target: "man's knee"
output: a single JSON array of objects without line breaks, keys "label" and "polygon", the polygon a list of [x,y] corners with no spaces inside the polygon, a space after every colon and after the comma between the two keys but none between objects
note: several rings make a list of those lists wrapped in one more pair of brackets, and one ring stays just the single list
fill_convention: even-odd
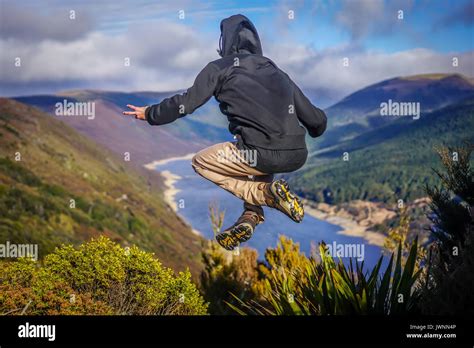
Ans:
[{"label": "man's knee", "polygon": [[203,168],[204,170],[204,162],[200,153],[199,151],[197,154],[192,157],[191,163],[193,168],[196,173],[201,174],[202,170]]},{"label": "man's knee", "polygon": [[198,172],[199,165],[198,161],[199,162],[197,154],[192,157],[191,164],[195,172]]}]

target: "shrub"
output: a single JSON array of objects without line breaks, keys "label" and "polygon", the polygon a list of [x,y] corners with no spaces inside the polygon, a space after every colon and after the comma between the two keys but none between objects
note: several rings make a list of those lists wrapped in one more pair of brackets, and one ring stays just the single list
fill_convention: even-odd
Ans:
[{"label": "shrub", "polygon": [[234,296],[240,305],[228,304],[239,314],[302,315],[396,314],[406,313],[415,311],[418,294],[414,292],[414,285],[418,277],[419,272],[414,272],[417,252],[417,239],[412,245],[406,264],[402,266],[401,246],[399,246],[395,261],[393,253],[385,272],[380,272],[383,256],[371,272],[363,271],[363,265],[355,262],[355,271],[351,260],[348,268],[341,260],[337,263],[327,253],[327,248],[324,243],[320,244],[321,261],[311,258],[307,258],[299,252],[299,246],[282,236],[276,250],[271,250],[266,254],[284,256],[271,259],[267,258],[266,275],[262,282],[262,296],[264,301],[253,301],[245,302]]},{"label": "shrub", "polygon": [[[474,315],[474,295],[472,290],[474,286],[474,256],[474,181],[470,161],[473,145],[469,143],[467,146],[454,148],[440,148],[438,152],[444,168],[444,172],[435,170],[436,175],[441,179],[441,186],[426,187],[426,190],[432,201],[431,210],[429,217],[432,222],[430,229],[432,237],[434,241],[429,258],[430,264],[422,289],[421,309],[424,314],[437,315]],[[456,152],[458,156],[456,161],[453,156]]]},{"label": "shrub", "polygon": [[255,286],[258,280],[257,265],[257,253],[254,249],[240,248],[238,254],[224,250],[215,242],[209,241],[202,254],[203,262],[205,267],[201,274],[201,287],[203,291],[205,300],[210,302],[209,310],[211,314],[237,314],[225,303],[238,304],[231,294],[236,294],[239,299],[250,300],[255,299],[257,295]]},{"label": "shrub", "polygon": [[[448,148],[441,148],[437,150],[439,156],[444,168],[444,172],[439,171],[434,169],[434,171],[441,180],[441,186],[427,186],[426,191],[432,201],[430,205],[432,213],[428,216],[432,222],[431,231],[432,235],[435,239],[437,249],[444,267],[450,268],[460,262],[458,255],[453,256],[453,250],[458,251],[464,247],[465,242],[468,232],[473,226],[473,215],[472,208],[474,205],[474,184],[473,173],[470,167],[470,158],[474,145],[470,145],[466,147]],[[458,156],[456,161],[453,157],[454,153]]]},{"label": "shrub", "polygon": [[[402,262],[406,262],[414,239],[416,235],[414,237],[410,230],[410,225],[411,219],[405,206],[404,208],[400,209],[398,219],[399,220],[395,226],[389,229],[388,234],[385,239],[383,247],[385,253],[390,254],[396,251],[400,244],[402,248],[401,254],[402,258]],[[418,248],[416,260],[415,270],[421,269],[422,264],[426,259],[426,250],[423,245],[419,245]]]},{"label": "shrub", "polygon": [[24,260],[1,264],[0,280],[2,288],[0,294],[0,313],[17,314],[94,314],[159,315],[163,314],[190,315],[201,315],[206,313],[207,305],[192,282],[189,271],[181,272],[177,275],[170,269],[163,267],[153,254],[145,252],[136,247],[124,248],[104,237],[83,244],[77,249],[70,245],[64,245],[45,257],[41,266],[37,267],[32,261]]},{"label": "shrub", "polygon": [[60,315],[112,314],[112,308],[101,301],[93,300],[91,293],[78,293],[64,282],[46,275],[36,267],[36,263],[29,259],[20,259],[15,262],[0,262],[0,313],[4,315]]}]

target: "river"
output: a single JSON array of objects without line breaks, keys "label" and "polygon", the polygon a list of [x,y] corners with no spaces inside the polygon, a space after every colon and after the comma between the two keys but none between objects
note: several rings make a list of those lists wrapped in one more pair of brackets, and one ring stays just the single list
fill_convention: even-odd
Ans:
[{"label": "river", "polygon": [[[330,245],[354,245],[359,252],[363,250],[363,254],[357,254],[370,269],[375,265],[381,254],[381,248],[377,246],[368,244],[365,239],[341,234],[341,227],[315,218],[306,213],[303,223],[295,223],[279,211],[265,207],[265,222],[258,226],[252,238],[243,245],[256,249],[259,254],[259,258],[263,259],[264,252],[269,247],[275,247],[278,241],[279,235],[284,235],[299,243],[301,251],[308,256],[321,240]],[[242,202],[236,197],[196,174],[193,170],[189,159],[176,159],[154,166],[157,171],[168,171],[180,177],[173,185],[178,191],[174,197],[177,207],[177,211],[193,228],[201,233],[206,238],[214,238],[209,216],[209,203],[217,203],[220,210],[225,210],[224,227],[232,225],[240,215],[243,209]],[[345,264],[348,258],[344,257]]]}]

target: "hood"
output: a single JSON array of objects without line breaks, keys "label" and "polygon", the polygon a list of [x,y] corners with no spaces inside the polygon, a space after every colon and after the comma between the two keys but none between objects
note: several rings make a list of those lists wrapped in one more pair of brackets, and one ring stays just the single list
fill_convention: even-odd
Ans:
[{"label": "hood", "polygon": [[259,37],[256,29],[251,21],[245,16],[238,14],[227,18],[221,21],[220,29],[221,31],[221,35],[219,45],[219,55],[222,57],[238,53],[241,54],[255,54],[262,55],[262,49]]}]

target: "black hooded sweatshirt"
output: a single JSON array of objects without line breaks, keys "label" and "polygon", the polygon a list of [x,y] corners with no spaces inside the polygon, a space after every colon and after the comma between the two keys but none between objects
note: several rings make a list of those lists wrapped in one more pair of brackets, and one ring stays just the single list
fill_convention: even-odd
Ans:
[{"label": "black hooded sweatshirt", "polygon": [[[234,15],[221,21],[221,34],[219,52],[222,58],[211,62],[199,73],[193,85],[185,93],[164,99],[161,103],[148,107],[145,112],[148,123],[152,125],[163,125],[191,113],[214,96],[219,103],[221,112],[227,116],[229,123],[229,131],[238,137],[241,147],[273,151],[293,152],[290,150],[299,150],[306,151],[305,130],[300,124],[304,125],[311,137],[319,137],[326,130],[326,116],[323,111],[313,105],[291,79],[270,60],[262,55],[262,49],[258,33],[250,20],[242,15]],[[271,169],[272,164],[264,166],[267,171],[282,172],[295,170],[294,166],[289,166]],[[301,167],[306,159],[305,154],[304,162],[295,167]]]}]

